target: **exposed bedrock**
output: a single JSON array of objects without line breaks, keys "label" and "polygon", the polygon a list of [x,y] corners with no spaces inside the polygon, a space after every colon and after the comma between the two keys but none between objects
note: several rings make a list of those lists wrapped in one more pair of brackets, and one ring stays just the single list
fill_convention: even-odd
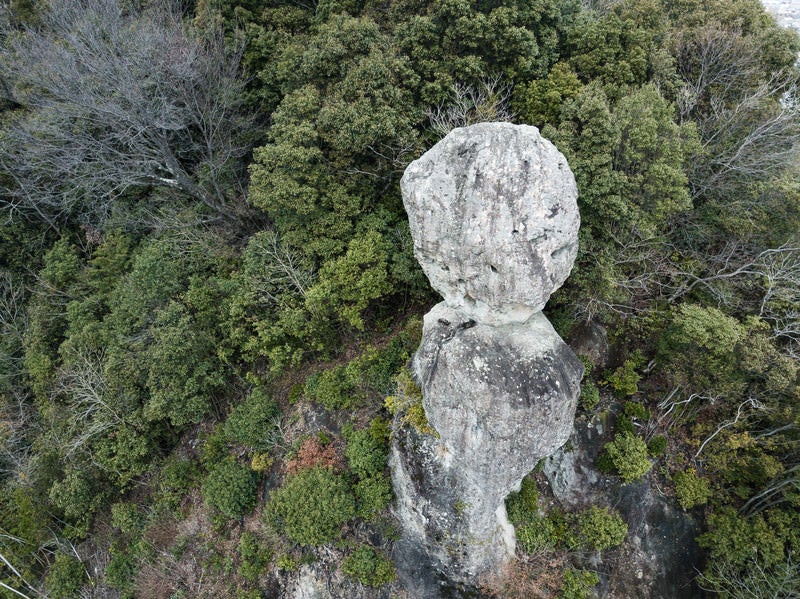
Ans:
[{"label": "exposed bedrock", "polygon": [[422,596],[437,596],[435,583],[425,585],[426,578],[475,584],[481,576],[501,567],[515,552],[514,531],[506,516],[505,498],[539,462],[563,444],[571,432],[583,366],[540,311],[551,294],[566,279],[575,258],[579,220],[574,180],[563,156],[533,127],[494,122],[455,130],[407,169],[401,184],[418,258],[433,285],[445,298],[424,317],[423,340],[412,361],[412,373],[421,390],[426,417],[435,434],[426,434],[397,421],[390,461],[397,500],[396,509],[404,534],[396,557],[401,576]]},{"label": "exposed bedrock", "polygon": [[406,169],[400,184],[414,240],[415,255],[432,285],[450,306],[460,308],[477,320],[489,323],[520,322],[542,309],[552,293],[567,278],[576,256],[579,219],[576,184],[564,156],[532,126],[503,123],[483,123],[454,130]]}]

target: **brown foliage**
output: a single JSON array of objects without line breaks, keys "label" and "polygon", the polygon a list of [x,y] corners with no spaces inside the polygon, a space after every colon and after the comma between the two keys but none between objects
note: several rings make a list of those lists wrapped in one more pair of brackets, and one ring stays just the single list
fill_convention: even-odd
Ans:
[{"label": "brown foliage", "polygon": [[482,576],[478,586],[480,591],[490,597],[508,599],[546,599],[557,597],[562,585],[562,578],[565,565],[564,557],[560,555],[551,553],[516,558],[504,566],[500,572],[495,572]]},{"label": "brown foliage", "polygon": [[296,474],[298,471],[319,466],[329,467],[336,470],[342,470],[344,467],[344,461],[340,451],[332,444],[322,445],[316,437],[311,437],[304,440],[299,449],[295,458],[287,462],[286,467],[286,471],[290,474]]}]

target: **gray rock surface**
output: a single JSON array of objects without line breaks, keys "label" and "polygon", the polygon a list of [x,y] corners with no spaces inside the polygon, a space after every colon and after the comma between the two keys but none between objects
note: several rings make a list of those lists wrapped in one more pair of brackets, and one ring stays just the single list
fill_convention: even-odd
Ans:
[{"label": "gray rock surface", "polygon": [[432,284],[450,306],[458,307],[479,322],[520,322],[542,309],[553,291],[562,285],[569,273],[576,256],[579,221],[575,180],[563,155],[532,126],[503,123],[482,123],[453,131],[407,168],[400,182],[414,240],[415,255]]},{"label": "gray rock surface", "polygon": [[566,442],[571,430],[583,366],[540,312],[521,324],[495,327],[473,322],[462,313],[441,302],[425,316],[422,344],[414,358],[413,370],[423,392],[423,403],[429,424],[438,432],[439,438],[409,430],[397,435],[391,462],[399,512],[407,534],[427,549],[437,569],[453,580],[473,581],[514,554],[514,533],[506,515],[504,499],[536,465],[539,460]]},{"label": "gray rock surface", "polygon": [[583,366],[540,311],[552,292],[567,278],[576,254],[579,219],[574,179],[563,156],[532,127],[498,123],[486,123],[455,130],[407,169],[402,182],[403,197],[409,215],[416,255],[433,285],[445,298],[425,316],[422,342],[412,362],[413,375],[421,389],[426,416],[436,435],[425,434],[396,420],[390,462],[396,499],[396,512],[405,533],[394,554],[404,586],[419,597],[443,597],[441,584],[476,584],[483,575],[496,571],[515,553],[515,537],[505,511],[505,498],[540,461],[563,444],[571,432]]},{"label": "gray rock surface", "polygon": [[702,529],[691,513],[686,513],[676,505],[674,499],[663,496],[655,469],[643,480],[628,484],[620,484],[618,477],[605,475],[597,470],[596,462],[606,443],[613,439],[613,428],[608,421],[613,415],[601,412],[593,415],[582,415],[576,419],[574,430],[568,444],[546,459],[541,473],[546,476],[555,499],[566,508],[583,508],[590,505],[612,505],[630,527],[624,546],[607,553],[586,555],[583,566],[597,573],[601,580],[596,596],[605,599],[627,599],[633,597],[646,597],[654,599],[671,599],[676,597],[691,599],[704,596],[695,583],[696,571],[694,567],[701,561],[701,553],[694,540]]}]

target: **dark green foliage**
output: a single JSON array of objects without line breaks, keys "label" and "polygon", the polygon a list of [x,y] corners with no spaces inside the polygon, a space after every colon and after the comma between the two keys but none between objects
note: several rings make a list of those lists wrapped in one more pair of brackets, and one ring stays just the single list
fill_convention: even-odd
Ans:
[{"label": "dark green foliage", "polygon": [[[92,182],[70,178],[44,190],[64,192],[56,229],[47,224],[52,206],[28,202],[29,223],[6,201],[8,221],[1,224],[0,367],[0,530],[24,543],[0,536],[0,552],[44,593],[52,538],[80,539],[94,534],[93,518],[111,508],[111,555],[105,581],[127,596],[159,566],[144,515],[186,518],[194,489],[203,482],[211,504],[210,481],[234,450],[261,472],[279,473],[285,464],[273,448],[277,401],[291,384],[289,411],[308,398],[333,411],[329,449],[341,447],[337,429],[356,409],[359,423],[379,415],[384,397],[398,423],[432,435],[417,386],[407,372],[394,379],[419,344],[420,319],[397,332],[397,321],[436,302],[416,260],[397,182],[404,168],[451,127],[513,111],[517,120],[537,125],[565,154],[577,180],[582,223],[577,265],[547,309],[565,335],[578,320],[601,324],[609,333],[612,371],[582,381],[581,404],[590,413],[600,403],[600,384],[626,404],[608,407],[617,416],[615,436],[597,464],[631,482],[646,473],[654,457],[673,470],[698,451],[703,477],[690,470],[672,475],[678,504],[706,506],[708,532],[701,537],[709,562],[701,584],[730,595],[741,580],[773,597],[797,579],[797,434],[798,409],[796,236],[800,211],[793,137],[799,128],[795,104],[781,100],[796,79],[797,35],[778,28],[757,0],[651,0],[477,3],[458,0],[294,3],[203,0],[190,6],[183,23],[211,41],[220,25],[234,48],[243,39],[247,89],[228,88],[236,113],[243,105],[264,116],[240,147],[257,140],[248,191],[230,185],[241,171],[222,154],[222,171],[207,162],[186,173],[208,192],[216,181],[226,206],[190,207],[179,189],[136,185],[110,202],[89,192]],[[372,536],[393,495],[386,473],[386,422],[376,420],[368,430],[343,430],[349,469],[288,476],[283,487],[271,491],[267,521],[303,546],[334,541],[348,519],[359,516],[358,541],[343,539],[346,552]],[[506,502],[522,553],[590,551],[618,541],[622,527],[610,512],[565,513],[540,506],[532,478]],[[206,572],[258,581],[271,566],[264,542],[247,533],[238,546],[215,551]],[[255,506],[255,474],[235,465],[244,494],[229,481],[217,486],[215,499],[238,518]],[[356,580],[371,581],[381,553],[364,545],[347,559]],[[561,596],[585,597],[596,579],[566,566]],[[8,44],[35,15],[27,2],[11,2]],[[181,145],[178,168],[197,166],[201,147]],[[283,546],[276,565],[295,570],[306,557]],[[37,116],[3,103],[5,125]],[[650,409],[664,436],[641,440]],[[458,116],[458,97],[487,92]],[[200,549],[186,540],[172,555]],[[244,375],[254,390],[241,401]],[[427,111],[444,116],[433,127]],[[0,187],[16,187],[4,172]],[[159,165],[158,178],[175,175]]]},{"label": "dark green foliage", "polygon": [[515,525],[520,524],[538,513],[539,508],[538,503],[539,495],[535,480],[530,474],[522,479],[520,491],[510,493],[506,500],[506,508],[508,517],[510,522]]},{"label": "dark green foliage", "polygon": [[383,474],[388,456],[388,437],[384,434],[385,426],[378,421],[373,421],[373,427],[354,431],[347,437],[347,445],[345,452],[351,471],[361,479]]},{"label": "dark green foliage", "polygon": [[797,533],[799,520],[796,511],[788,512],[775,509],[749,517],[737,513],[727,506],[708,517],[708,531],[697,538],[700,546],[708,549],[710,553],[710,565],[718,561],[732,565],[739,569],[744,569],[755,563],[764,568],[770,568],[784,561],[788,552],[795,553],[800,547],[800,538]]},{"label": "dark green foliage", "polygon": [[664,453],[668,445],[668,441],[666,437],[662,435],[654,435],[647,444],[648,453],[652,458],[656,458],[661,457]]},{"label": "dark green foliage", "polygon": [[48,596],[54,599],[72,599],[78,595],[80,589],[88,580],[82,564],[72,555],[60,552],[58,551],[45,579],[45,585],[48,592]]},{"label": "dark green foliage", "polygon": [[623,542],[629,528],[617,512],[608,508],[600,508],[595,505],[585,510],[577,513],[570,518],[571,531],[567,538],[567,545],[576,548],[583,548],[600,551],[616,547]]},{"label": "dark green foliage", "polygon": [[360,402],[356,392],[356,385],[349,375],[346,366],[338,366],[311,376],[306,382],[305,389],[305,395],[311,399],[318,402],[330,410],[341,409],[352,409],[358,406]]},{"label": "dark green foliage", "polygon": [[372,520],[381,512],[388,507],[392,500],[393,496],[391,479],[383,474],[378,474],[371,477],[361,479],[354,485],[353,490],[355,495],[357,508],[357,515],[362,518],[368,521]]},{"label": "dark green foliage", "polygon": [[582,382],[580,396],[580,401],[583,408],[588,411],[593,410],[598,404],[600,400],[600,390],[594,383],[589,380]]},{"label": "dark green foliage", "polygon": [[105,578],[106,582],[111,588],[116,589],[123,593],[130,591],[132,587],[138,572],[138,566],[134,557],[127,552],[116,550],[112,547],[111,554],[111,558],[105,570]]},{"label": "dark green foliage", "polygon": [[342,563],[342,570],[349,576],[366,585],[377,587],[395,580],[396,576],[394,565],[391,560],[381,554],[371,547],[366,545],[361,545],[352,552]]},{"label": "dark green foliage", "polygon": [[543,551],[555,549],[558,545],[560,540],[558,528],[554,520],[548,517],[541,517],[535,516],[529,518],[524,522],[516,526],[516,536],[520,549],[526,553],[533,554]]},{"label": "dark green foliage", "polygon": [[257,478],[255,473],[248,468],[230,458],[223,461],[211,470],[203,483],[202,489],[204,499],[208,505],[230,518],[241,519],[253,509],[257,502]]},{"label": "dark green foliage", "polygon": [[141,534],[144,524],[144,515],[140,512],[139,508],[136,504],[119,502],[111,505],[111,524],[119,529],[122,534],[135,536]]},{"label": "dark green foliage", "polygon": [[169,456],[164,462],[156,475],[154,483],[153,497],[157,506],[162,506],[174,514],[178,513],[182,502],[190,491],[201,479],[200,467],[196,461],[189,459],[184,459],[173,456]]},{"label": "dark green foliage", "polygon": [[598,575],[593,572],[585,570],[577,570],[569,567],[564,573],[561,593],[558,599],[587,599],[592,596],[593,589],[600,581]]},{"label": "dark green foliage", "polygon": [[291,540],[301,545],[320,545],[333,540],[339,535],[342,524],[355,515],[356,507],[352,491],[344,478],[325,467],[316,467],[302,470],[286,479],[283,486],[273,491],[265,512],[270,522],[285,534]]},{"label": "dark green foliage", "polygon": [[744,327],[734,318],[725,314],[716,307],[706,307],[694,304],[684,304],[675,313],[671,324],[662,339],[658,353],[674,378],[697,392],[736,393],[741,387],[740,379],[737,375],[736,348],[746,334]]},{"label": "dark green foliage", "polygon": [[679,503],[684,510],[690,509],[696,506],[706,504],[708,500],[712,497],[712,491],[708,480],[698,476],[695,470],[690,468],[684,471],[677,472],[673,477],[676,497]]},{"label": "dark green foliage", "polygon": [[277,403],[269,397],[263,388],[257,387],[251,391],[243,402],[232,409],[225,422],[223,429],[226,438],[233,442],[240,443],[256,450],[267,450],[272,448],[275,443],[274,433],[281,414]]},{"label": "dark green foliage", "polygon": [[168,419],[173,426],[180,427],[197,422],[212,409],[214,395],[219,392],[226,381],[226,369],[215,353],[216,341],[214,335],[198,326],[197,322],[182,304],[172,303],[160,312],[153,329],[153,342],[147,353],[148,368],[147,387],[150,392],[150,397],[144,408],[145,417],[152,420]]},{"label": "dark green foliage", "polygon": [[632,395],[638,392],[638,384],[640,377],[635,370],[637,366],[636,361],[630,359],[625,361],[623,365],[618,368],[608,377],[608,381],[619,397],[624,397]]},{"label": "dark green foliage", "polygon": [[625,483],[629,483],[639,479],[647,473],[652,466],[648,456],[647,445],[641,438],[629,432],[625,432],[615,436],[615,440],[605,445],[605,453]]},{"label": "dark green foliage", "polygon": [[330,410],[343,409],[352,409],[362,406],[369,400],[382,400],[392,389],[394,376],[397,371],[408,359],[418,344],[418,337],[415,331],[420,323],[413,318],[400,333],[393,337],[385,348],[368,347],[362,354],[348,363],[334,367],[313,375],[307,379],[304,390],[306,397],[318,402]]},{"label": "dark green foliage", "polygon": [[244,532],[241,537],[239,543],[239,552],[241,560],[238,570],[238,574],[250,582],[255,582],[258,578],[266,569],[272,558],[272,553],[268,546],[254,534],[250,532]]}]

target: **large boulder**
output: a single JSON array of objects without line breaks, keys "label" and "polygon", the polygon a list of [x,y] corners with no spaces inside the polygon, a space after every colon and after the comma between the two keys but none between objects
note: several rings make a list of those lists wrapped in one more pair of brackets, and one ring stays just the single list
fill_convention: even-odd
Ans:
[{"label": "large boulder", "polygon": [[563,155],[532,126],[503,123],[483,123],[454,130],[406,169],[401,181],[401,187],[414,241],[415,255],[433,286],[450,306],[459,307],[478,322],[520,322],[542,309],[553,291],[562,285],[569,273],[576,256],[579,221],[575,180]]},{"label": "large boulder", "polygon": [[390,461],[396,498],[396,513],[405,531],[395,556],[403,583],[419,597],[438,597],[439,582],[472,584],[503,566],[515,551],[514,531],[506,516],[504,499],[539,461],[562,445],[570,435],[583,366],[541,312],[551,293],[566,280],[576,255],[579,220],[575,182],[564,157],[533,127],[503,123],[486,123],[455,130],[406,169],[401,184],[404,202],[409,215],[416,256],[435,289],[445,298],[425,316],[422,342],[412,361],[412,373],[422,392],[422,402],[432,435],[396,420]]},{"label": "large boulder", "polygon": [[391,460],[398,515],[406,532],[428,555],[434,567],[448,580],[475,581],[514,554],[514,534],[505,512],[505,498],[542,459],[564,443],[571,433],[583,366],[540,312],[524,323],[497,327],[474,322],[463,313],[440,303],[425,316],[423,341],[413,361],[413,373],[421,387],[426,417],[438,436],[424,435],[410,428],[397,431]]}]

